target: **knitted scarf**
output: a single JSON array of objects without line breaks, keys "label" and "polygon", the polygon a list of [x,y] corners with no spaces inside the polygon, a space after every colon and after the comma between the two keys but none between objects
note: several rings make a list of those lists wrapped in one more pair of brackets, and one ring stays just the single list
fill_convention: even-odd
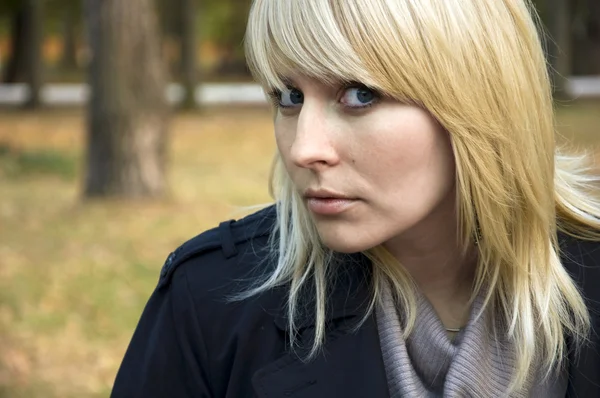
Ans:
[{"label": "knitted scarf", "polygon": [[488,329],[485,314],[476,318],[483,305],[483,293],[476,299],[472,307],[469,324],[451,342],[442,323],[428,300],[422,294],[418,299],[416,326],[406,341],[402,338],[401,315],[397,309],[389,286],[383,293],[383,305],[376,308],[376,315],[383,357],[391,398],[402,397],[487,398],[508,397],[512,398],[533,397],[554,398],[565,397],[567,385],[567,371],[553,372],[554,376],[544,380],[540,376],[537,369],[533,369],[523,390],[507,395],[507,391],[515,361],[515,352],[505,338],[494,338]]}]

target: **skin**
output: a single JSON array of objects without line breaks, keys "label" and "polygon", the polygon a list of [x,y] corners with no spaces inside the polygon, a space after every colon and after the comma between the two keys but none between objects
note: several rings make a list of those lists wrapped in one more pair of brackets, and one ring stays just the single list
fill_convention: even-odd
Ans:
[{"label": "skin", "polygon": [[[427,111],[415,106],[400,103],[359,85],[328,85],[301,75],[289,76],[289,89],[275,95],[274,100],[279,106],[275,119],[275,132],[278,149],[291,178],[300,193],[305,194],[308,189],[333,191],[351,199],[343,202],[343,211],[333,215],[311,214],[323,243],[335,251],[348,253],[362,251],[382,244],[406,267],[438,313],[445,326],[453,328],[465,325],[469,314],[468,302],[475,261],[472,254],[463,255],[457,243],[455,164],[449,135]],[[307,197],[307,208],[312,208]]]}]

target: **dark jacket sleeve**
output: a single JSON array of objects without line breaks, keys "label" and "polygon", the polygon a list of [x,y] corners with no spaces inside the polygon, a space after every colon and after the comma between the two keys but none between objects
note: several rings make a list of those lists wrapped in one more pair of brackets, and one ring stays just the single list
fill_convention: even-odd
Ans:
[{"label": "dark jacket sleeve", "polygon": [[177,270],[168,284],[160,283],[147,303],[133,336],[117,375],[111,396],[113,398],[204,397],[212,397],[209,386],[209,377],[206,372],[208,360],[204,341],[193,302],[189,290],[184,266]]}]

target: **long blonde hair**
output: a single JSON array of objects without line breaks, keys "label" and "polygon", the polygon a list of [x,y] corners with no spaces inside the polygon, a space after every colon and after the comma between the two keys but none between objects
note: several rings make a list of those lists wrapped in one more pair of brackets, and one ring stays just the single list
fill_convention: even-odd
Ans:
[{"label": "long blonde hair", "polygon": [[[531,366],[538,360],[548,373],[566,358],[565,334],[581,345],[589,332],[589,315],[580,292],[563,267],[558,252],[557,227],[575,235],[598,239],[600,205],[591,197],[592,183],[584,159],[560,154],[555,143],[555,125],[551,89],[535,11],[527,0],[254,0],[245,41],[249,65],[256,79],[268,90],[285,87],[284,74],[293,71],[328,82],[359,81],[392,97],[427,109],[450,134],[456,162],[456,180],[461,243],[467,248],[475,235],[481,237],[473,297],[486,285],[486,306],[504,322],[518,355],[511,390],[524,387]],[[316,228],[277,155],[271,185],[278,208],[277,239],[271,243],[278,256],[275,272],[251,293],[257,293],[288,282],[290,286],[288,306],[290,327],[294,330],[300,289],[311,282],[316,290],[316,332],[312,355],[322,346],[325,334],[326,287],[332,253],[320,243]],[[369,314],[379,299],[384,283],[392,282],[398,303],[406,312],[405,334],[410,333],[416,314],[414,285],[407,271],[380,246],[366,252],[373,263],[373,294]]]}]

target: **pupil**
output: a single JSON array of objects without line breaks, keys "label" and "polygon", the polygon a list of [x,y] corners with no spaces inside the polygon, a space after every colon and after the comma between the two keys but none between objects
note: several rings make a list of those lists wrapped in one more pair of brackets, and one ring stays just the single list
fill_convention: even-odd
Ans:
[{"label": "pupil", "polygon": [[302,103],[303,99],[303,93],[298,90],[294,89],[290,91],[290,99],[293,104],[298,104]]},{"label": "pupil", "polygon": [[369,102],[373,100],[373,95],[372,91],[365,88],[358,89],[357,96],[357,97],[360,102],[365,103]]}]

